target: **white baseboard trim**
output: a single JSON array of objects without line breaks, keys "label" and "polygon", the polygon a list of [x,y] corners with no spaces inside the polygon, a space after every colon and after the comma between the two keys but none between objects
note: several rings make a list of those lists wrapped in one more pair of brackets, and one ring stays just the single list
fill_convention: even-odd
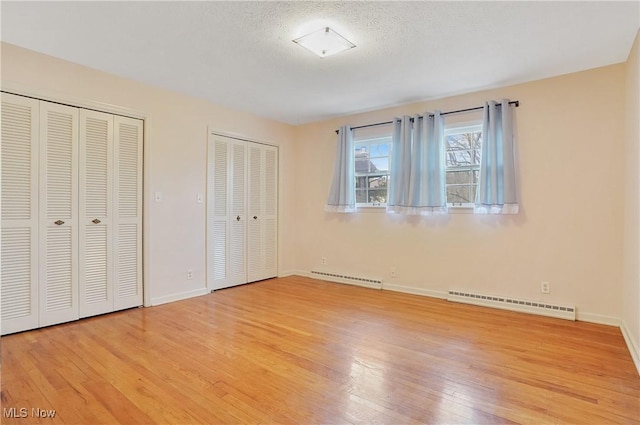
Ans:
[{"label": "white baseboard trim", "polygon": [[612,326],[620,327],[621,323],[621,319],[616,317],[609,316],[592,313],[582,312],[577,308],[576,315],[576,320],[581,321]]},{"label": "white baseboard trim", "polygon": [[280,278],[289,277],[295,275],[299,275],[300,273],[299,271],[295,270],[287,270],[279,273],[278,276]]},{"label": "white baseboard trim", "polygon": [[179,293],[169,295],[160,297],[152,298],[151,301],[151,305],[154,306],[182,300],[198,296],[206,295],[211,292],[206,288],[201,288],[195,290]]},{"label": "white baseboard trim", "polygon": [[400,285],[383,283],[382,290],[387,290],[417,295],[426,296],[434,298],[445,299],[447,298],[447,291],[441,291],[425,289]]},{"label": "white baseboard trim", "polygon": [[637,341],[635,341],[631,333],[630,333],[624,320],[623,319],[620,328],[623,336],[639,375],[640,375],[640,348]]}]

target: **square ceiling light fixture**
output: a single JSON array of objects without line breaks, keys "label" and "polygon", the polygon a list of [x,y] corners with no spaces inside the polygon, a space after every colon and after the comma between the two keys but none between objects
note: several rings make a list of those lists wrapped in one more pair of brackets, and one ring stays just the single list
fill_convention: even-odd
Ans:
[{"label": "square ceiling light fixture", "polygon": [[349,49],[356,47],[353,43],[340,35],[329,27],[323,27],[323,28],[293,40],[293,42],[306,48],[321,57],[325,57],[336,54]]}]

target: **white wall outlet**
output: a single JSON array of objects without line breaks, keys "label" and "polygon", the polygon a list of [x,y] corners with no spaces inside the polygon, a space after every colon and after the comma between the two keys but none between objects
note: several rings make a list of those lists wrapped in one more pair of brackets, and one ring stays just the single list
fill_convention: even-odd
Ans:
[{"label": "white wall outlet", "polygon": [[541,292],[545,294],[551,293],[550,292],[550,286],[549,282],[547,282],[543,281],[542,283],[541,281]]},{"label": "white wall outlet", "polygon": [[191,269],[187,269],[186,275],[188,280],[192,280],[193,278],[193,270]]},{"label": "white wall outlet", "polygon": [[392,278],[396,278],[397,276],[396,268],[394,267],[392,267],[390,273],[390,274]]},{"label": "white wall outlet", "polygon": [[322,265],[326,265],[327,264],[327,260],[326,257],[322,257],[321,260]]}]

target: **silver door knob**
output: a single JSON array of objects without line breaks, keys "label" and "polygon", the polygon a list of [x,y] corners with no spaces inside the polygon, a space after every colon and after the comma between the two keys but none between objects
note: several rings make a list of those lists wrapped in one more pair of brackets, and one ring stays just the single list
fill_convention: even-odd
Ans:
[{"label": "silver door knob", "polygon": [[101,220],[97,219],[97,218],[91,221],[95,224],[98,224],[102,221]]}]

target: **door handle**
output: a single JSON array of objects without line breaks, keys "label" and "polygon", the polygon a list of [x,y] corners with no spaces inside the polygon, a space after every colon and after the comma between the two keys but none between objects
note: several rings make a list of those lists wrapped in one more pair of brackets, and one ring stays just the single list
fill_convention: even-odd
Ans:
[{"label": "door handle", "polygon": [[54,224],[59,225],[61,225],[65,223],[65,222],[61,220],[58,220],[54,222]]},{"label": "door handle", "polygon": [[238,221],[240,221],[240,219],[241,219],[239,215],[236,217],[237,222]]},{"label": "door handle", "polygon": [[91,221],[95,224],[98,224],[102,221],[101,220],[97,219],[97,218]]},{"label": "door handle", "polygon": [[253,218],[255,221],[258,217],[257,216],[253,216]]}]

